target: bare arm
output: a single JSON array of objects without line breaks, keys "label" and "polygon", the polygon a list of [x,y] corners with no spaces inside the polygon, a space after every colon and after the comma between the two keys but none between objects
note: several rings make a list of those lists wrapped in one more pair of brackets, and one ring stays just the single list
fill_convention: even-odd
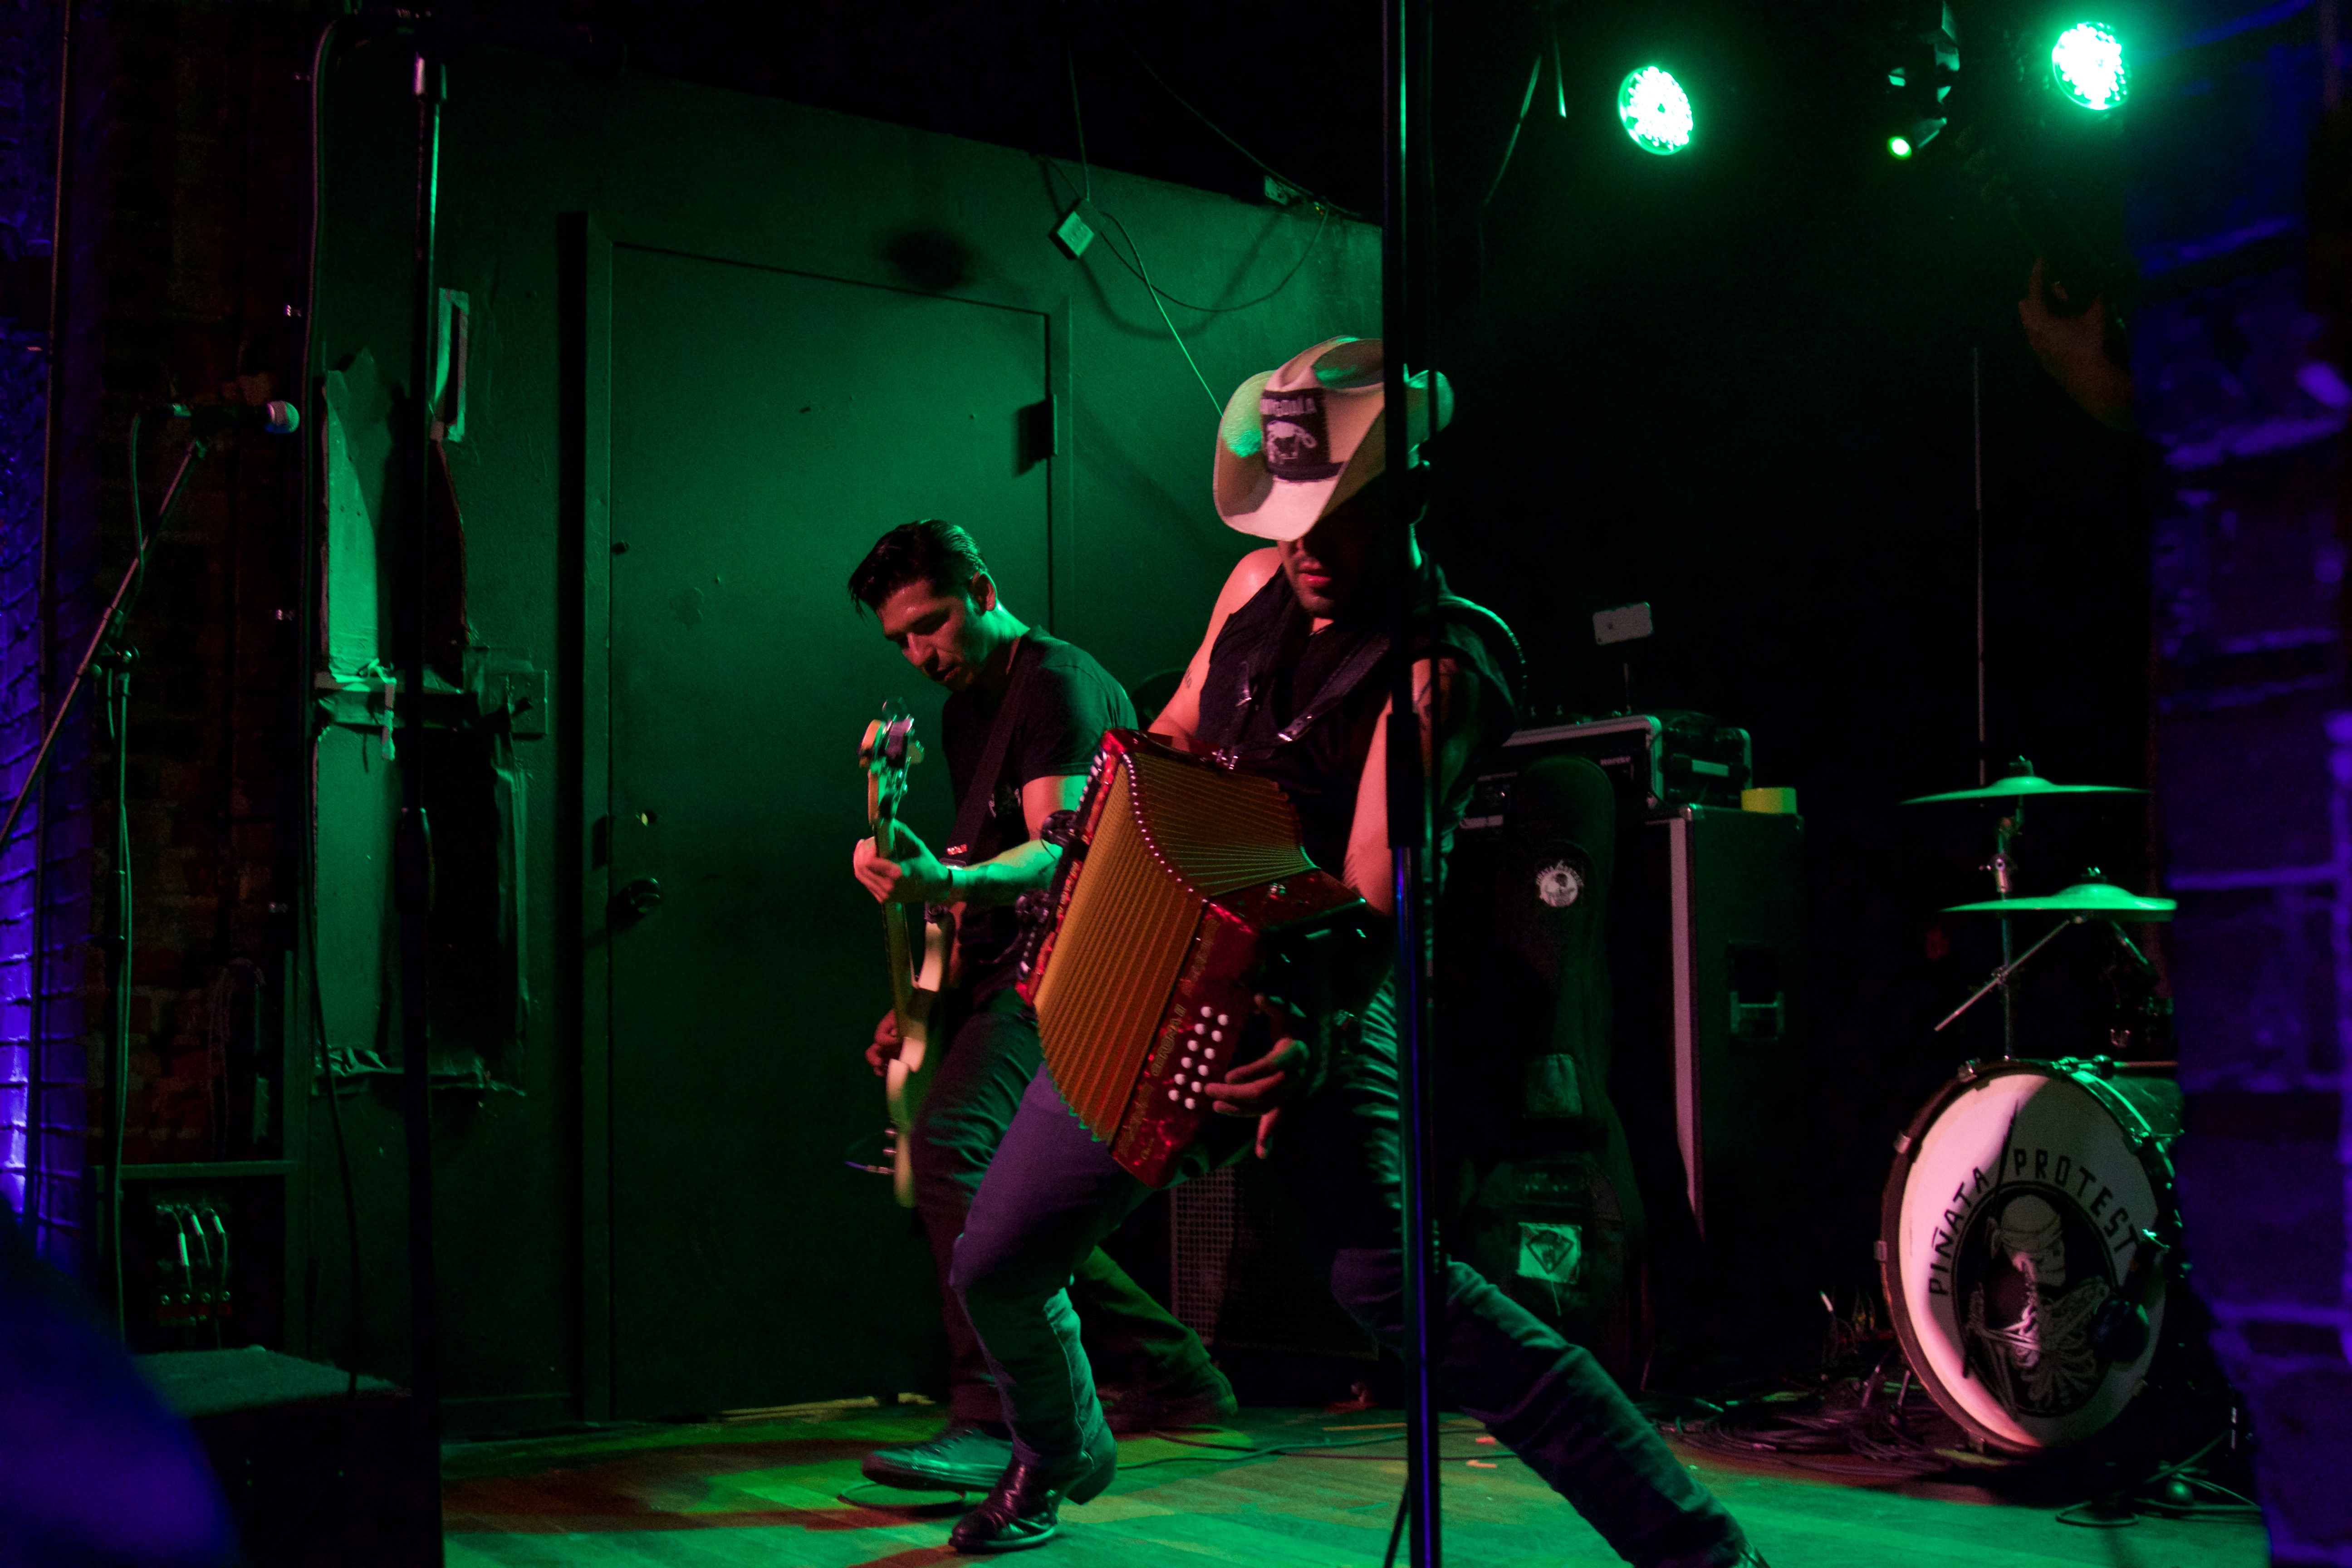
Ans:
[{"label": "bare arm", "polygon": [[[1423,756],[1434,756],[1433,785],[1437,801],[1444,799],[1475,747],[1479,735],[1478,681],[1463,677],[1454,659],[1418,660],[1413,668],[1414,701],[1420,716]],[[1360,778],[1357,802],[1345,856],[1343,880],[1383,915],[1394,915],[1393,881],[1386,791],[1387,732],[1392,707],[1384,707]]]},{"label": "bare arm", "polygon": [[[1207,1084],[1204,1091],[1220,1115],[1258,1118],[1257,1152],[1265,1157],[1281,1105],[1304,1091],[1312,1065],[1307,1040],[1314,1024],[1291,1006],[1274,998],[1260,998],[1260,1008],[1273,1019],[1273,1045],[1263,1056],[1237,1065],[1222,1082]],[[1480,738],[1477,680],[1463,678],[1454,659],[1418,660],[1413,668],[1415,705],[1426,756],[1433,753],[1436,798],[1444,799]],[[1360,778],[1356,806],[1345,855],[1343,879],[1383,916],[1394,915],[1392,858],[1388,839],[1386,738],[1391,708],[1384,707]]]},{"label": "bare arm", "polygon": [[1084,795],[1087,776],[1081,774],[1045,776],[1028,781],[1021,789],[1023,814],[1030,838],[987,861],[965,868],[946,868],[953,899],[981,904],[1010,903],[1024,891],[1045,887],[1051,881],[1062,850],[1039,837],[1047,816],[1058,810],[1075,810]]},{"label": "bare arm", "polygon": [[1202,641],[1189,663],[1178,690],[1151,724],[1151,732],[1187,742],[1196,739],[1200,719],[1200,698],[1214,646],[1228,617],[1256,595],[1280,568],[1278,551],[1269,547],[1250,552],[1237,562],[1219,595]]},{"label": "bare arm", "polygon": [[987,861],[968,867],[945,866],[908,828],[898,828],[896,860],[880,856],[871,838],[858,841],[853,868],[858,879],[879,900],[899,902],[966,902],[983,905],[1010,903],[1024,891],[1048,885],[1061,852],[1037,837],[1046,817],[1055,810],[1076,808],[1087,783],[1083,773],[1034,778],[1023,785],[1020,797],[1030,839]]}]

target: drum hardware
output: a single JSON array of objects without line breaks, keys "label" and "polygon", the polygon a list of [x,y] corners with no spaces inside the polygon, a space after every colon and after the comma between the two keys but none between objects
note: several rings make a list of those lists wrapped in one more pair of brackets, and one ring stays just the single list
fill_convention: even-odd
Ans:
[{"label": "drum hardware", "polygon": [[1997,967],[1991,977],[1934,1027],[1939,1034],[1996,988],[2005,988],[2015,973],[2069,926],[2086,923],[2095,919],[2106,922],[2108,933],[2144,973],[2154,968],[2144,953],[2114,922],[2126,920],[2150,922],[2170,921],[2177,900],[2135,895],[2104,879],[2095,867],[2085,871],[2084,879],[2056,894],[2032,898],[2010,898],[1948,907],[1944,912],[1993,912],[2003,917],[2005,949],[2011,913],[2055,912],[2070,917],[2043,935],[2021,955]]},{"label": "drum hardware", "polygon": [[[2067,913],[2078,921],[2093,918],[2139,922],[2168,921],[2177,909],[2177,900],[2135,895],[2108,881],[2094,868],[2084,872],[2084,879],[2055,894],[2024,898],[2014,897],[1948,907],[1944,912]],[[2135,957],[2141,957],[2135,944],[2130,950]]]},{"label": "drum hardware", "polygon": [[2180,1128],[2178,1085],[2127,1064],[2096,1058],[2056,1063],[2011,1059],[1970,1066],[1934,1097],[1901,1137],[1885,1191],[1877,1258],[1905,1356],[1937,1404],[1978,1440],[2024,1454],[2083,1442],[2112,1422],[2141,1389],[2161,1338],[2168,1268],[2178,1237],[2168,1145]]},{"label": "drum hardware", "polygon": [[[2000,804],[1989,872],[1996,897],[1945,911],[1995,914],[2001,921],[2001,960],[1990,976],[1935,1027],[1939,1034],[1996,990],[2003,996],[2003,1057],[1967,1063],[1896,1139],[1875,1251],[1904,1354],[1931,1395],[1979,1444],[2025,1454],[2083,1441],[2107,1426],[2141,1390],[2160,1340],[2168,1263],[2179,1242],[2168,1144],[2180,1131],[2180,1094],[2171,1077],[2105,1056],[2033,1062],[2017,1057],[2016,973],[2070,926],[2097,924],[2144,976],[2154,970],[2122,924],[2170,920],[2175,901],[2134,895],[2091,870],[2057,894],[2022,895],[2016,853],[2027,801],[2056,795],[2144,795],[2135,788],[2053,784],[2019,758],[2000,782],[1918,797],[1905,804],[1988,801]],[[2060,917],[2029,948],[2016,950],[2016,921],[2031,914]]]},{"label": "drum hardware", "polygon": [[2116,1293],[2094,1315],[2088,1336],[2096,1352],[2113,1361],[2135,1362],[2146,1350],[2152,1330],[2147,1301],[2150,1283],[2171,1247],[2152,1231],[2144,1228],[2125,1278]]},{"label": "drum hardware", "polygon": [[1901,804],[1911,805],[1969,801],[2017,800],[2058,795],[2105,794],[2146,795],[2147,791],[2132,786],[2058,784],[2034,775],[2030,763],[2021,756],[2009,764],[2008,773],[1998,783],[1910,798]]},{"label": "drum hardware", "polygon": [[1965,907],[2001,912],[2001,963],[1990,985],[1969,999],[1937,1028],[1940,1031],[1990,990],[1999,989],[2002,1001],[2004,1058],[2014,1058],[2017,1054],[2016,992],[2009,981],[2024,960],[2017,956],[2011,912],[2023,907],[2015,903],[2018,868],[2013,847],[2024,831],[2024,805],[2028,799],[2066,795],[2147,794],[2137,787],[2057,784],[2036,775],[2030,762],[2021,756],[2012,760],[2000,782],[1915,797],[1903,802],[1907,805],[1994,801],[2008,802],[2008,810],[1996,823],[1994,855],[1980,869],[1993,876],[1997,899],[1988,904]]},{"label": "drum hardware", "polygon": [[2011,944],[2009,919],[2003,918],[2004,962],[1996,968],[1990,977],[1933,1028],[1939,1034],[1997,988],[2002,992],[2008,1038],[2005,1055],[2013,1057],[2013,994],[2010,989],[2010,981],[2022,966],[2072,924],[2079,923],[2087,917],[2077,916],[2054,927],[2013,961],[2006,956]]}]

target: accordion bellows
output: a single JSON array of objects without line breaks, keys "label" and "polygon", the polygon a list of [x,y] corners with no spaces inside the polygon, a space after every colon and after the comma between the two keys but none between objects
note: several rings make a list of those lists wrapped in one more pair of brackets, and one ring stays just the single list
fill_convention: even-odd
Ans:
[{"label": "accordion bellows", "polygon": [[[1269,961],[1293,956],[1307,942],[1361,927],[1363,900],[1306,857],[1295,811],[1273,781],[1225,768],[1135,731],[1111,731],[1097,754],[1054,893],[1053,923],[1020,990],[1038,1011],[1044,1061],[1065,1101],[1124,1168],[1152,1187],[1173,1181],[1212,1109],[1202,1088],[1230,1070]],[[1265,1048],[1263,1030],[1252,1032],[1252,1052]]]}]

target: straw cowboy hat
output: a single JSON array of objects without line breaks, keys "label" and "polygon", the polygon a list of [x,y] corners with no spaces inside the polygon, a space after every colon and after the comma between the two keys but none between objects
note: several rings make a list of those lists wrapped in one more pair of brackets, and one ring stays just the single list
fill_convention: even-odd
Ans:
[{"label": "straw cowboy hat", "polygon": [[[1244,533],[1276,541],[1297,540],[1382,471],[1385,462],[1383,349],[1380,340],[1334,337],[1309,348],[1279,367],[1247,379],[1230,398],[1221,419],[1214,455],[1213,492],[1219,513],[1229,525]],[[1407,389],[1409,441],[1415,446],[1429,434],[1429,373],[1412,376]],[[1437,428],[1443,428],[1452,416],[1452,389],[1441,374],[1437,378]]]}]

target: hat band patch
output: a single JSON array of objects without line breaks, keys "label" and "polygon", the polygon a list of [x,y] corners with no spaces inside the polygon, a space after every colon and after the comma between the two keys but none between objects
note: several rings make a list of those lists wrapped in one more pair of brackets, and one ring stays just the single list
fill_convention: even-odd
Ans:
[{"label": "hat band patch", "polygon": [[1265,466],[1271,479],[1294,483],[1318,482],[1339,475],[1346,465],[1343,458],[1335,460],[1328,437],[1323,390],[1316,387],[1281,392],[1268,390],[1261,395],[1260,410],[1265,437]]}]

